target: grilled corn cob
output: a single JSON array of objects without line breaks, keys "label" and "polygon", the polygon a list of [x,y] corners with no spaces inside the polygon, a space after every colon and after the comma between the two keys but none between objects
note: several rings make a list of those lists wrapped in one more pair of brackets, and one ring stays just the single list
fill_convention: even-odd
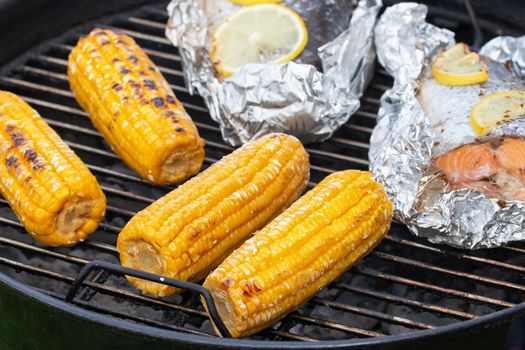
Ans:
[{"label": "grilled corn cob", "polygon": [[204,157],[204,142],[199,136],[197,129],[165,79],[143,51],[130,37],[107,30],[96,29],[80,40],[69,56],[68,73],[71,88],[80,106],[87,111],[93,123],[118,155],[145,180],[155,184],[172,184],[183,180],[195,174],[200,170]]},{"label": "grilled corn cob", "polygon": [[392,206],[381,186],[373,180],[369,172],[349,170],[330,175],[236,250],[208,276],[203,285],[211,292],[221,317],[232,336],[239,337],[252,334],[270,325],[303,303],[336,278],[377,245],[388,231],[392,217]]},{"label": "grilled corn cob", "polygon": [[[182,280],[197,281],[204,277],[252,233],[263,226],[293,202],[305,188],[309,175],[308,155],[299,141],[293,137],[282,134],[269,134],[242,147],[154,203],[131,219],[119,235],[117,244],[122,265]],[[165,296],[178,291],[171,287],[130,277],[130,281],[140,289],[151,294]]]},{"label": "grilled corn cob", "polygon": [[105,197],[95,178],[83,163],[33,109],[19,97],[9,92],[0,91],[0,190],[27,230],[36,239],[51,246],[69,246],[83,240],[96,229],[104,214],[106,204]]}]

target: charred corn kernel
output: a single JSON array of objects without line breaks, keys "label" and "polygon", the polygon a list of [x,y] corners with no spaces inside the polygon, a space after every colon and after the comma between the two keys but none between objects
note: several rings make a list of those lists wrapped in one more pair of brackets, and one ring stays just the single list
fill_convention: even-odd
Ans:
[{"label": "charred corn kernel", "polygon": [[211,292],[221,317],[233,337],[240,337],[255,333],[272,324],[303,303],[349,268],[378,244],[388,231],[392,217],[392,206],[381,186],[373,180],[369,172],[349,170],[330,175],[236,250],[206,278],[203,286]]},{"label": "charred corn kernel", "polygon": [[[293,202],[305,188],[309,177],[309,166],[308,155],[299,141],[294,137],[282,134],[269,134],[242,147],[154,203],[131,219],[119,235],[117,244],[122,265],[182,280],[197,281],[204,277],[252,233],[263,226]],[[130,281],[140,289],[151,294],[165,296],[178,291],[171,287],[130,277]]]},{"label": "charred corn kernel", "polygon": [[96,229],[104,214],[106,205],[105,197],[95,178],[84,164],[46,123],[35,110],[19,97],[6,91],[0,91],[0,191],[32,237],[46,244],[54,246],[69,246],[83,240]]},{"label": "charred corn kernel", "polygon": [[163,76],[143,51],[130,37],[107,30],[96,29],[80,40],[69,56],[68,73],[71,88],[80,106],[87,111],[93,123],[118,155],[145,180],[155,184],[169,184],[179,182],[195,174],[200,170],[204,157],[204,142],[199,136],[197,129]]}]

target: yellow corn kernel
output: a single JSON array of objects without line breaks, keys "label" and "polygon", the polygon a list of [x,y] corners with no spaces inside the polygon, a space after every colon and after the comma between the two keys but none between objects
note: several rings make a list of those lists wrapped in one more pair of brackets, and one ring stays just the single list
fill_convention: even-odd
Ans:
[{"label": "yellow corn kernel", "polygon": [[203,285],[211,292],[221,317],[233,337],[241,337],[255,333],[277,321],[312,297],[354,264],[376,246],[387,233],[392,219],[392,205],[382,188],[368,172],[348,170],[332,174],[307,193],[235,251],[207,277]]},{"label": "yellow corn kernel", "polygon": [[[282,134],[269,134],[242,147],[154,203],[133,217],[119,235],[117,244],[122,265],[182,280],[197,281],[204,277],[251,234],[262,227],[299,197],[306,186],[309,175],[308,155],[299,141],[294,137]],[[130,281],[140,289],[151,294],[164,296],[177,292],[174,288],[130,277]]]},{"label": "yellow corn kernel", "polygon": [[204,157],[204,142],[199,136],[198,131],[182,105],[176,98],[171,88],[160,72],[133,39],[125,35],[115,33],[109,30],[96,29],[80,40],[69,56],[68,73],[71,88],[80,106],[86,110],[95,126],[118,155],[146,181],[156,184],[172,184],[186,179],[200,171]]},{"label": "yellow corn kernel", "polygon": [[83,240],[97,228],[104,215],[106,204],[105,197],[97,181],[85,165],[76,155],[45,122],[35,110],[19,97],[6,91],[0,91],[0,191],[31,236],[43,243],[54,246],[70,246]]}]

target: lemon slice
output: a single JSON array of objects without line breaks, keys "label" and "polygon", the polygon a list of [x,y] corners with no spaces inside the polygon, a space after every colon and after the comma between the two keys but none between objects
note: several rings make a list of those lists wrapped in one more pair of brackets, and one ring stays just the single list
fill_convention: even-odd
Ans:
[{"label": "lemon slice", "polygon": [[468,45],[463,43],[459,43],[441,54],[436,58],[432,66],[432,73],[437,82],[443,85],[456,86],[478,84],[488,80],[488,72],[485,65],[477,53],[470,51]]},{"label": "lemon slice", "polygon": [[482,136],[499,126],[511,120],[516,119],[521,117],[525,117],[525,91],[517,90],[510,90],[492,94],[479,101],[471,110],[470,121],[473,128],[477,135]]},{"label": "lemon slice", "polygon": [[308,38],[307,30],[303,19],[294,11],[284,6],[276,4],[265,4],[245,7],[235,12],[223,21],[213,33],[210,57],[215,68],[220,75],[228,77],[247,63],[284,63],[295,59],[305,48]]},{"label": "lemon slice", "polygon": [[243,6],[249,6],[261,4],[278,3],[282,2],[284,0],[230,0],[232,3]]}]

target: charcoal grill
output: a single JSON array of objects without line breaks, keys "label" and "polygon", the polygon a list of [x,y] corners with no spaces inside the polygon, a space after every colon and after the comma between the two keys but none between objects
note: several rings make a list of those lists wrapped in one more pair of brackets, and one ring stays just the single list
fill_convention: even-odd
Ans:
[{"label": "charcoal grill", "polygon": [[[367,257],[301,308],[270,328],[248,339],[235,340],[216,337],[199,301],[200,286],[185,286],[192,290],[169,298],[161,299],[139,294],[122,277],[125,271],[119,266],[115,243],[117,234],[130,217],[171,189],[147,185],[123,164],[92,126],[85,112],[77,106],[69,89],[66,76],[67,55],[80,35],[97,26],[118,30],[135,38],[161,70],[194,120],[206,142],[205,168],[234,149],[222,141],[218,126],[210,118],[200,98],[189,95],[184,85],[180,57],[164,36],[164,26],[167,20],[166,2],[148,1],[53,1],[38,0],[21,2],[0,0],[0,64],[8,62],[0,70],[0,89],[16,92],[33,106],[85,162],[98,179],[108,199],[107,216],[97,232],[86,241],[71,249],[44,247],[30,239],[4,200],[0,200],[0,343],[7,349],[144,349],[199,348],[348,349],[496,349],[503,344],[510,323],[525,313],[525,243],[513,243],[505,247],[471,252],[434,245],[411,236],[403,225],[394,223],[388,237]],[[307,146],[312,162],[310,188],[331,172],[348,168],[367,169],[368,138],[374,125],[380,97],[393,83],[384,70],[379,67],[359,110],[329,141]],[[468,2],[448,0],[430,7],[430,21],[456,31],[459,39],[476,45],[496,35],[523,35],[519,3],[512,0],[500,5],[499,17],[491,11],[491,1]]]}]

